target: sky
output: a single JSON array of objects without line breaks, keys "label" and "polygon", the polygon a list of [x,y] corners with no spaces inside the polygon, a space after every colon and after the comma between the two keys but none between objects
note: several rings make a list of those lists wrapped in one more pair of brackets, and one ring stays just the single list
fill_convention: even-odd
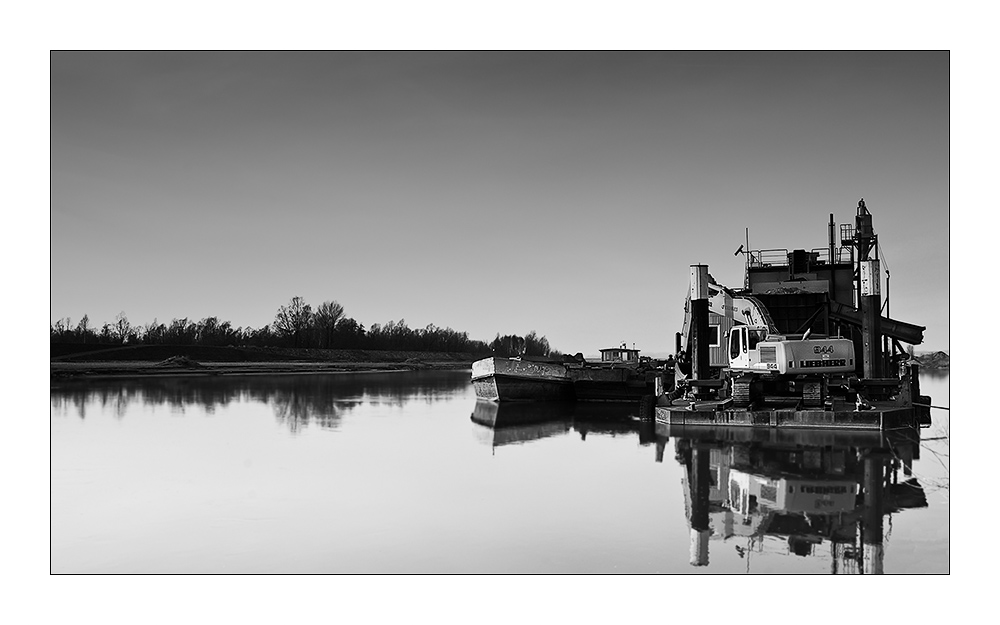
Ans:
[{"label": "sky", "polygon": [[[22,305],[2,307],[3,327],[17,329],[7,372],[14,402],[6,432],[16,452],[4,455],[14,501],[27,502],[11,521],[20,539],[12,554],[21,579],[11,613],[97,609],[110,622],[129,622],[154,597],[139,580],[109,604],[104,580],[79,580],[53,604],[47,568],[49,467],[47,326],[37,323],[44,315],[110,321],[122,309],[135,321],[218,315],[240,325],[263,325],[295,293],[315,303],[333,297],[364,324],[405,316],[411,327],[430,322],[484,335],[535,328],[562,350],[592,351],[616,341],[633,341],[645,351],[663,350],[680,324],[688,264],[706,262],[720,281],[741,282],[741,263],[731,255],[749,227],[752,247],[820,247],[829,213],[849,223],[859,197],[866,197],[892,273],[892,316],[928,327],[924,348],[948,348],[951,293],[957,315],[951,397],[960,416],[956,478],[973,493],[988,471],[991,420],[978,418],[990,351],[980,348],[984,323],[968,323],[991,306],[991,261],[997,224],[994,147],[997,131],[993,21],[981,3],[928,12],[898,3],[843,2],[834,7],[789,2],[692,4],[624,2],[608,5],[551,2],[465,3],[284,3],[280,8],[181,1],[166,12],[159,5],[63,3],[11,5],[4,52],[8,149],[0,153],[8,185],[4,253],[6,292]],[[353,74],[334,70],[333,54],[306,64],[301,55],[284,66],[209,54],[174,70],[130,54],[50,53],[94,48],[115,49],[754,49],[758,48],[948,50],[940,54],[660,53],[629,71],[610,72],[615,55],[591,54],[554,65],[534,55],[525,73],[489,74],[476,58],[412,67],[425,53],[371,58]],[[406,280],[393,280],[391,290],[360,286],[349,275],[383,268],[372,234],[316,229],[337,220],[376,221],[378,200],[405,196],[406,215],[461,199],[444,231],[477,237],[389,250],[400,271],[418,270],[435,254],[448,254],[447,274],[420,284],[433,292],[415,298]],[[312,616],[329,606],[311,603],[298,578],[294,603],[275,578],[245,579],[226,588],[179,576],[156,582],[192,600],[176,604],[183,612],[220,606],[252,618]],[[458,601],[441,602],[435,579],[407,579],[405,585],[341,578],[336,612],[369,615],[388,584],[404,616],[425,605],[446,622],[467,620],[468,609],[495,598],[456,578]],[[636,579],[619,586],[598,577],[582,609],[623,619],[648,617],[647,604],[634,602]],[[502,587],[517,603],[490,602],[497,619],[547,607],[533,580],[508,578]],[[971,589],[968,532],[953,534],[954,592]],[[577,264],[576,272],[501,271],[520,254],[550,268]],[[544,222],[542,230],[515,227],[493,214],[497,205]],[[324,220],[304,209],[302,179],[325,209]],[[587,247],[613,240],[623,252],[593,257]],[[330,260],[320,277],[299,278],[319,256]],[[925,602],[921,610],[944,619],[949,603]],[[345,260],[338,248],[363,248],[363,257]],[[961,497],[952,503],[957,518],[972,511]],[[542,293],[544,318],[528,305]],[[389,185],[381,175],[410,173]],[[362,186],[378,177],[378,196]],[[370,203],[350,206],[363,190]],[[559,615],[578,605],[562,601]]]},{"label": "sky", "polygon": [[74,326],[85,313],[97,327],[124,311],[133,324],[216,316],[237,326],[262,327],[295,295],[315,306],[333,299],[365,327],[403,318],[410,327],[447,326],[488,342],[497,334],[544,334],[555,350],[590,354],[624,342],[649,354],[667,354],[681,325],[690,264],[707,264],[716,280],[736,288],[743,284],[743,257],[733,255],[749,233],[750,249],[826,247],[829,214],[839,223],[852,223],[860,197],[868,205],[889,273],[891,317],[928,327],[918,351],[949,350],[949,96],[949,52],[52,52],[51,57],[51,323],[68,316]]}]

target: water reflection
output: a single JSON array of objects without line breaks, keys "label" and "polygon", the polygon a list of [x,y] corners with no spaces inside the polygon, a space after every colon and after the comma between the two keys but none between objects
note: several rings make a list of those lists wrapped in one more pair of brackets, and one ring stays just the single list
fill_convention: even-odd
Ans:
[{"label": "water reflection", "polygon": [[912,473],[913,462],[921,458],[921,430],[905,429],[889,432],[695,427],[669,426],[640,420],[636,406],[576,403],[502,404],[478,401],[470,417],[481,440],[495,448],[565,435],[576,435],[585,441],[588,435],[638,436],[640,446],[653,446],[655,462],[663,463],[669,445],[681,471],[684,510],[688,528],[688,562],[695,566],[709,566],[711,545],[731,545],[750,573],[752,560],[763,553],[830,559],[830,573],[881,574],[884,568],[887,517],[909,509],[928,507],[925,485]]},{"label": "water reflection", "polygon": [[313,374],[264,376],[185,376],[115,380],[68,381],[53,385],[50,392],[50,400],[54,415],[75,413],[80,419],[86,419],[88,406],[99,406],[99,413],[111,413],[121,420],[133,404],[168,407],[174,413],[183,414],[188,407],[197,406],[210,415],[232,404],[261,403],[272,406],[276,418],[294,433],[312,423],[324,428],[336,429],[344,415],[362,404],[384,404],[398,407],[412,401],[433,402],[466,389],[468,373],[457,371],[406,373]]},{"label": "water reflection", "polygon": [[[606,404],[497,405],[476,400],[466,371],[380,374],[160,378],[128,381],[57,382],[52,388],[51,448],[52,567],[55,572],[501,573],[662,572],[862,572],[891,571],[938,572],[948,570],[948,411],[934,410],[932,427],[911,435],[852,432],[729,429],[669,430],[638,419],[637,406]],[[947,391],[929,384],[934,403],[947,406]]]},{"label": "water reflection", "polygon": [[909,429],[887,433],[667,426],[657,427],[657,448],[662,451],[669,437],[674,438],[675,459],[682,467],[685,513],[690,529],[690,564],[697,566],[709,565],[710,541],[733,542],[735,550],[746,562],[748,573],[753,555],[765,551],[765,538],[780,538],[787,554],[806,557],[822,553],[821,546],[826,543],[833,573],[883,573],[885,515],[928,505],[923,487],[912,473],[912,463],[920,454],[920,431]]},{"label": "water reflection", "polygon": [[476,432],[480,440],[495,447],[514,444],[521,444],[541,439],[574,432],[584,441],[589,434],[613,436],[639,434],[642,444],[650,444],[656,439],[652,422],[639,420],[638,404],[603,402],[547,402],[501,403],[478,400],[471,415],[471,420],[479,426]]}]

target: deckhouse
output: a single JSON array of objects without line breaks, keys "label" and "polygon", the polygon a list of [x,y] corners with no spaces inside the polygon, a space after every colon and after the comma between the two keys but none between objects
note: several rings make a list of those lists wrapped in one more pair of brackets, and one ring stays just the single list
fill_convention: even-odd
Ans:
[{"label": "deckhouse", "polygon": [[620,347],[601,349],[601,362],[609,362],[638,363],[640,350],[627,348],[625,343],[622,343]]}]

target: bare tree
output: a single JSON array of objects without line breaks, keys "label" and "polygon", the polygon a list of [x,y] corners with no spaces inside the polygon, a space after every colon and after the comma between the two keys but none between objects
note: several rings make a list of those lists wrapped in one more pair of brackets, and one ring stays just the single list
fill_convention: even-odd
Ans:
[{"label": "bare tree", "polygon": [[550,346],[545,336],[539,338],[533,329],[524,338],[524,354],[530,356],[548,356],[550,352]]},{"label": "bare tree", "polygon": [[128,340],[131,334],[131,325],[124,311],[122,311],[115,317],[115,323],[112,329],[114,336],[118,342],[125,344]]},{"label": "bare tree", "polygon": [[88,336],[91,332],[89,324],[89,316],[85,313],[77,326],[76,330],[79,335],[84,343],[86,343]]},{"label": "bare tree", "polygon": [[143,342],[146,344],[159,344],[164,342],[164,338],[166,334],[167,328],[164,324],[159,323],[155,317],[152,322],[144,324],[142,328]]},{"label": "bare tree", "polygon": [[344,307],[335,301],[328,301],[323,303],[318,307],[313,316],[313,324],[319,336],[320,342],[320,346],[329,349],[332,345],[332,341],[338,324],[344,316]]},{"label": "bare tree", "polygon": [[303,334],[309,327],[312,317],[311,308],[301,297],[297,296],[292,298],[288,305],[280,307],[276,314],[273,326],[274,331],[282,338],[292,338],[294,347],[299,347]]}]

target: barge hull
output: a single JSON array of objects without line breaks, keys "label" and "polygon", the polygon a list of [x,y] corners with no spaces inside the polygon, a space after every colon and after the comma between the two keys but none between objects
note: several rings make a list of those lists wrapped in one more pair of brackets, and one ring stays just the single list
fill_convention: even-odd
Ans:
[{"label": "barge hull", "polygon": [[531,379],[502,375],[492,375],[486,377],[473,380],[474,389],[478,398],[490,401],[548,401],[571,400],[575,397],[572,383],[568,380],[553,380]]},{"label": "barge hull", "polygon": [[871,410],[824,410],[820,409],[788,410],[777,409],[763,410],[740,410],[736,409],[718,410],[694,410],[681,406],[656,406],[655,418],[658,425],[680,426],[689,425],[780,428],[836,429],[853,429],[883,431],[901,427],[919,427],[918,419],[913,409],[908,407],[889,407]]},{"label": "barge hull", "polygon": [[491,357],[474,362],[472,368],[472,380],[477,398],[493,401],[554,401],[569,400],[603,402],[638,402],[654,394],[657,372],[638,372],[629,367],[569,366],[559,363]]}]

